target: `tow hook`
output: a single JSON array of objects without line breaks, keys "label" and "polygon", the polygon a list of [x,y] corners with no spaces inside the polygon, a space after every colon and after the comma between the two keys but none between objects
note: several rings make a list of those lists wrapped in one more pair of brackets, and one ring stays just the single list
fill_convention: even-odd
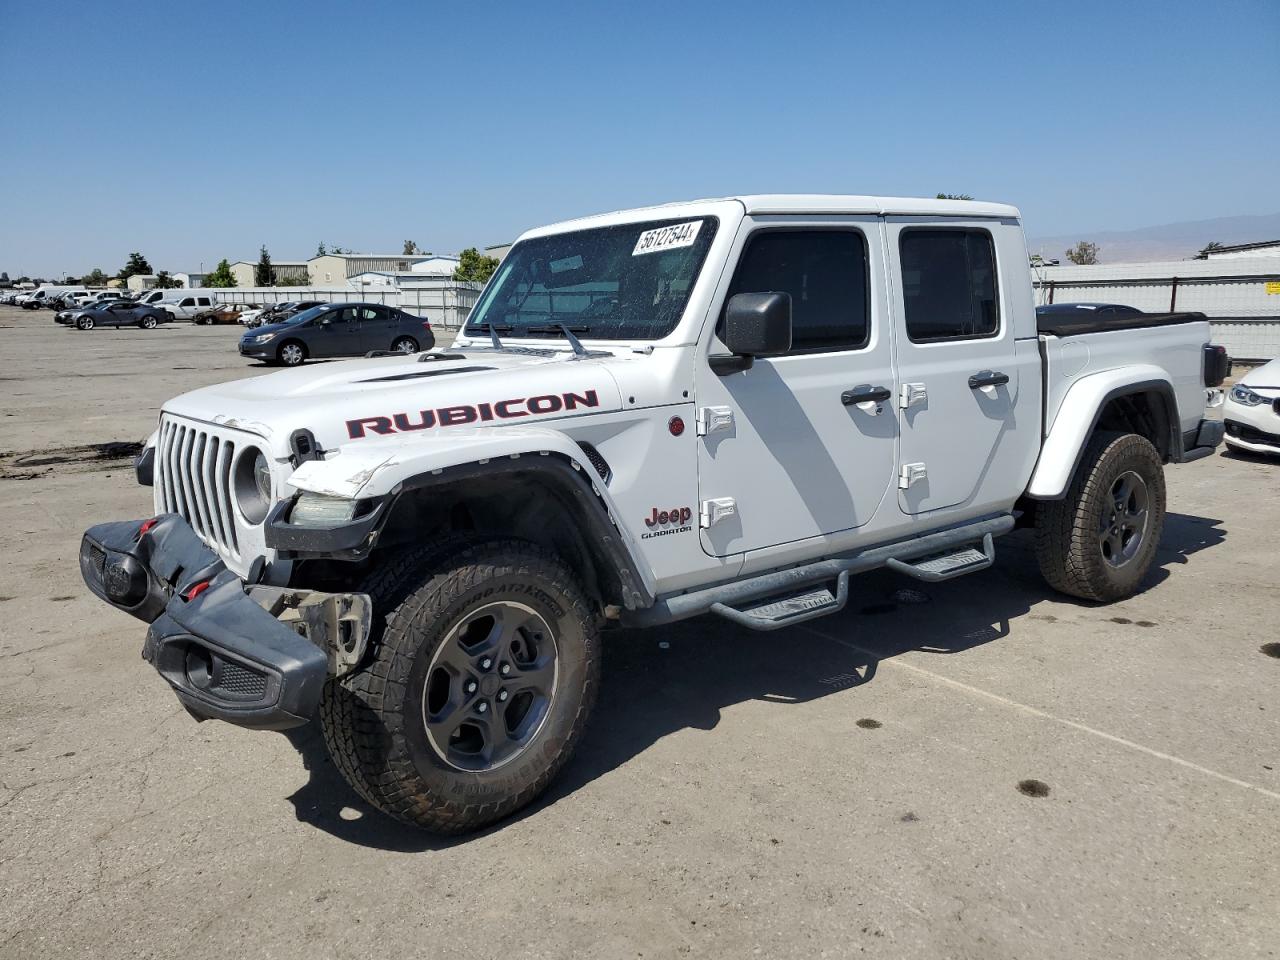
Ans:
[{"label": "tow hook", "polygon": [[247,586],[249,597],[282,623],[290,627],[327,653],[329,675],[335,677],[353,672],[362,660],[367,646],[372,616],[372,601],[366,593],[331,593],[302,589],[261,585]]}]

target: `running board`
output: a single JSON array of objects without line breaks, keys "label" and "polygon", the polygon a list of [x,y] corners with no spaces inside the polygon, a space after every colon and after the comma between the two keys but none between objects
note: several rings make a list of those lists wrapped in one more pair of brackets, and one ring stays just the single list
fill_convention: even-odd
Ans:
[{"label": "running board", "polygon": [[896,558],[887,559],[885,565],[891,569],[923,581],[936,582],[952,579],[970,573],[989,568],[994,562],[994,550],[992,534],[988,533],[983,536],[981,547],[971,546],[952,553],[937,555],[919,560],[904,561]]},{"label": "running board", "polygon": [[845,607],[848,597],[849,571],[843,571],[837,577],[835,594],[826,586],[824,586],[739,610],[722,603],[713,603],[709,611],[740,625],[758,631],[771,631],[840,611]]}]

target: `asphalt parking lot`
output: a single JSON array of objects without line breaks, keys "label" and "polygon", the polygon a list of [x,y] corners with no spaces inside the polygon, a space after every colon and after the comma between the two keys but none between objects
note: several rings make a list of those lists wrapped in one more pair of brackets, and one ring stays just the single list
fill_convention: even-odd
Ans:
[{"label": "asphalt parking lot", "polygon": [[314,728],[280,735],[192,721],[139,654],[144,627],[89,596],[76,567],[79,536],[90,523],[149,514],[150,492],[134,483],[126,445],[149,434],[163,400],[185,389],[262,372],[235,355],[238,327],[76,332],[55,328],[51,313],[0,309],[0,957],[326,957],[723,957],[1238,958],[1280,955],[1280,558],[1280,463],[1222,455],[1169,470],[1169,520],[1157,563],[1140,595],[1110,608],[1065,601],[1041,584],[1025,534],[999,540],[993,570],[927,588],[883,571],[857,579],[845,613],[774,634],[753,634],[708,617],[658,631],[611,636],[600,703],[580,752],[542,802],[480,835],[441,842],[386,820],[359,801],[334,771]]}]

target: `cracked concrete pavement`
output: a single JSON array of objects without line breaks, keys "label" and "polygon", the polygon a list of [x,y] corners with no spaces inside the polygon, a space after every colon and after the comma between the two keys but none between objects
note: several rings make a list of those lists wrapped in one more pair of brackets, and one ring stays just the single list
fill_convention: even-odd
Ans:
[{"label": "cracked concrete pavement", "polygon": [[1109,608],[1066,602],[1040,584],[1025,535],[998,540],[995,569],[926,589],[884,572],[857,578],[845,613],[773,635],[752,635],[706,617],[660,631],[611,636],[600,703],[580,752],[541,803],[479,836],[441,841],[388,822],[359,801],[336,775],[313,728],[277,735],[191,721],[139,653],[144,626],[89,597],[75,567],[79,533],[92,522],[150,512],[127,460],[75,460],[26,467],[22,454],[144,438],[162,401],[184,389],[259,372],[234,355],[237,327],[79,333],[54,328],[50,313],[0,308],[0,464],[0,958],[443,957],[729,957],[1238,958],[1280,954],[1280,661],[1259,649],[1278,638],[1276,462],[1220,456],[1170,470],[1169,527],[1156,565],[1141,595]]}]

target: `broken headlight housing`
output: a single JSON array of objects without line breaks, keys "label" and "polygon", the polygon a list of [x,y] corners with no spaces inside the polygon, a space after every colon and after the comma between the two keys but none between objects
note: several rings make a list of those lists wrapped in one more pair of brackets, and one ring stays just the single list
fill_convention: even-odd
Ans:
[{"label": "broken headlight housing", "polygon": [[289,523],[295,526],[311,528],[328,528],[347,523],[354,519],[362,503],[358,500],[322,495],[304,491],[297,498],[289,514]]}]

